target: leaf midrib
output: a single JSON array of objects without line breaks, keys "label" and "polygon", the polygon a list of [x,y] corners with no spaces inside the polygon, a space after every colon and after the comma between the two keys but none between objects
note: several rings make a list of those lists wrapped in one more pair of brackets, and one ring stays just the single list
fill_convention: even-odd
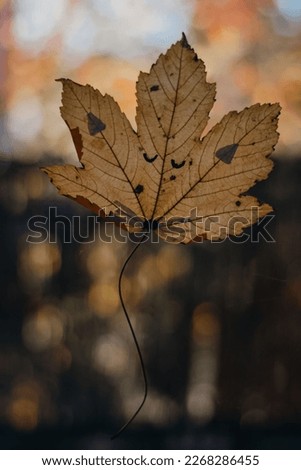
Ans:
[{"label": "leaf midrib", "polygon": [[156,211],[161,191],[162,184],[164,175],[164,169],[166,161],[168,144],[170,139],[170,134],[172,127],[176,109],[177,105],[178,97],[179,86],[181,75],[182,67],[183,47],[181,47],[181,52],[179,60],[179,68],[177,84],[175,91],[175,97],[173,106],[172,115],[170,121],[168,132],[166,136],[166,138],[164,152],[162,160],[162,169],[160,173],[160,177],[158,187],[158,189],[152,214],[151,218],[152,220]]}]

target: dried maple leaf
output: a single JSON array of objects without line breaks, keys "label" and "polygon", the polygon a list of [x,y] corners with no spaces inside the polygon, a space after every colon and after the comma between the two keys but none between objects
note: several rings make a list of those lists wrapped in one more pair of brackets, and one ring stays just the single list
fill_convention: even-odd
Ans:
[{"label": "dried maple leaf", "polygon": [[89,85],[83,86],[62,78],[63,89],[61,113],[69,128],[76,148],[81,167],[68,165],[47,167],[43,169],[62,194],[74,199],[79,203],[105,216],[114,214],[128,231],[142,232],[150,229],[157,230],[161,237],[170,241],[187,243],[195,239],[217,239],[240,234],[242,230],[272,210],[268,204],[260,204],[255,197],[245,194],[257,181],[265,179],[273,167],[272,161],[268,158],[278,140],[277,119],[280,112],[279,104],[256,104],[239,112],[231,111],[200,140],[209,119],[209,113],[215,101],[215,84],[207,83],[204,63],[197,56],[183,35],[182,39],[170,48],[165,55],[161,55],[148,74],[140,73],[137,85],[137,134],[132,128],[128,120],[112,97],[102,94]]}]

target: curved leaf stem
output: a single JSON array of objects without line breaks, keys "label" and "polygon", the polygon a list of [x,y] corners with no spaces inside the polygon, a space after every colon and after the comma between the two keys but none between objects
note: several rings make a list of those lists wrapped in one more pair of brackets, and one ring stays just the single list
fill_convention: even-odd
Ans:
[{"label": "curved leaf stem", "polygon": [[143,398],[139,406],[129,420],[120,428],[118,432],[111,437],[112,440],[118,437],[130,424],[135,418],[138,414],[142,408],[146,400],[148,392],[148,384],[145,367],[141,350],[133,327],[123,299],[122,290],[122,281],[123,275],[127,265],[138,248],[144,242],[146,238],[146,234],[145,233],[141,239],[131,252],[125,261],[121,270],[119,278],[118,287],[120,300],[125,316],[127,322],[131,332],[135,345],[139,359],[143,378],[144,382],[144,393]]}]

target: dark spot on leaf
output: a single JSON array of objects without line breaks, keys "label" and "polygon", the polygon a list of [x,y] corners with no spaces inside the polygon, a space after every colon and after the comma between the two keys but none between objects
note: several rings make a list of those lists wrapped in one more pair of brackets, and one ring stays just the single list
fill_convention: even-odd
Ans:
[{"label": "dark spot on leaf", "polygon": [[235,203],[238,208],[241,204],[241,201],[237,200],[239,201],[235,201],[237,202]]},{"label": "dark spot on leaf", "polygon": [[106,127],[106,125],[96,116],[92,113],[90,111],[87,115],[88,119],[88,128],[90,135],[95,135],[98,133],[102,132]]},{"label": "dark spot on leaf", "polygon": [[183,33],[182,32],[182,37],[180,42],[181,42],[182,47],[185,48],[190,49],[190,46],[188,42],[185,34]]},{"label": "dark spot on leaf", "polygon": [[171,182],[172,181],[176,179],[176,176],[175,175],[171,175],[170,178]]},{"label": "dark spot on leaf", "polygon": [[138,184],[134,190],[135,193],[138,194],[142,193],[144,189],[143,185]]},{"label": "dark spot on leaf", "polygon": [[198,57],[196,53],[195,54],[193,58],[193,59],[196,63],[198,61]]},{"label": "dark spot on leaf", "polygon": [[149,219],[151,220],[145,220],[143,224],[143,230],[148,233],[152,231],[153,230],[157,230],[159,225],[158,221],[154,219],[155,220]]},{"label": "dark spot on leaf", "polygon": [[159,89],[159,85],[154,85],[150,87],[150,91],[153,92],[154,91],[158,91]]},{"label": "dark spot on leaf", "polygon": [[190,167],[193,163],[193,160],[191,159],[190,158],[189,165]]},{"label": "dark spot on leaf", "polygon": [[170,77],[174,75],[174,73],[170,73]]},{"label": "dark spot on leaf", "polygon": [[238,144],[232,144],[223,147],[216,151],[215,155],[218,158],[222,161],[227,164],[230,164],[235,154],[238,147]]},{"label": "dark spot on leaf", "polygon": [[148,156],[147,153],[146,154],[144,151],[143,156],[146,161],[151,163],[155,161],[158,156],[157,153],[155,156],[151,157]]},{"label": "dark spot on leaf", "polygon": [[157,230],[159,225],[158,221],[156,220],[152,220],[152,228],[153,230]]},{"label": "dark spot on leaf", "polygon": [[184,159],[181,163],[177,163],[173,158],[171,161],[172,167],[178,169],[184,166],[185,165],[185,161]]}]

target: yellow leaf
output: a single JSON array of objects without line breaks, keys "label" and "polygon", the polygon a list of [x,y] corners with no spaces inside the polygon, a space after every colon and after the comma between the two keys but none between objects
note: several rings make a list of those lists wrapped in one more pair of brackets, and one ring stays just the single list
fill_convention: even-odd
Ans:
[{"label": "yellow leaf", "polygon": [[274,165],[269,157],[278,140],[277,119],[280,112],[279,104],[256,104],[238,113],[234,111],[229,113],[200,140],[209,118],[209,113],[215,101],[215,84],[207,83],[204,63],[197,56],[183,35],[182,39],[170,48],[152,67],[149,74],[141,72],[137,84],[137,134],[132,128],[128,120],[112,97],[102,94],[89,85],[83,86],[62,78],[63,89],[61,113],[69,128],[77,151],[80,167],[68,165],[47,167],[43,169],[62,194],[72,198],[81,204],[105,216],[112,214],[122,219],[124,228],[131,231],[157,230],[160,236],[167,241],[188,243],[193,240],[224,238],[229,235],[236,235],[273,209],[267,204],[261,204],[252,196],[245,194],[256,182],[266,178]]}]

